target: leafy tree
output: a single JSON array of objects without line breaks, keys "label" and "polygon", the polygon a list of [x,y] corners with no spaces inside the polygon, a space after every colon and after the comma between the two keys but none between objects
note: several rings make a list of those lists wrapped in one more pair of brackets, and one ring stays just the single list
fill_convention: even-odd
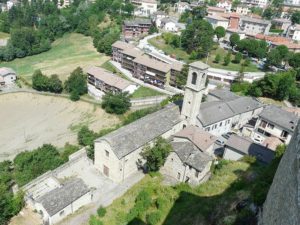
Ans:
[{"label": "leafy tree", "polygon": [[220,26],[219,26],[215,28],[215,33],[219,41],[219,39],[225,37],[226,31],[224,27]]},{"label": "leafy tree", "polygon": [[243,57],[241,53],[239,51],[235,56],[234,60],[233,61],[234,63],[239,64],[241,61]]},{"label": "leafy tree", "polygon": [[268,53],[267,58],[267,64],[269,65],[273,65],[277,66],[281,64],[282,58],[280,54],[279,50],[275,49],[273,49]]},{"label": "leafy tree", "polygon": [[229,64],[231,60],[231,53],[228,53],[224,58],[224,64],[225,66],[229,65]]},{"label": "leafy tree", "polygon": [[189,67],[189,66],[185,64],[182,69],[182,70],[176,77],[176,86],[182,89],[186,84],[188,75]]},{"label": "leafy tree", "polygon": [[36,70],[33,75],[32,78],[32,87],[37,90],[40,91],[48,91],[48,77],[42,74],[41,70]]},{"label": "leafy tree", "polygon": [[206,7],[199,6],[194,8],[193,9],[191,13],[193,18],[193,20],[200,20],[204,18],[207,14],[207,10]]},{"label": "leafy tree", "polygon": [[213,41],[214,31],[211,25],[211,24],[204,20],[193,20],[191,24],[188,24],[186,29],[182,32],[181,37],[182,46],[187,52],[192,53],[193,51],[194,58],[201,58],[207,56],[213,45]]},{"label": "leafy tree", "polygon": [[142,151],[141,155],[146,161],[146,166],[149,171],[154,171],[154,172],[159,170],[161,166],[163,166],[168,156],[172,149],[172,147],[169,142],[161,137],[160,137],[156,139],[156,140],[153,147],[148,146],[144,147],[143,151]]},{"label": "leafy tree", "polygon": [[236,8],[241,2],[240,0],[234,0],[232,3],[232,8]]},{"label": "leafy tree", "polygon": [[215,56],[214,63],[219,63],[221,60],[221,56],[222,55],[218,54]]},{"label": "leafy tree", "polygon": [[291,18],[291,22],[294,24],[300,24],[300,11],[296,11],[292,14]]},{"label": "leafy tree", "polygon": [[78,100],[80,95],[87,93],[87,85],[86,76],[83,72],[82,68],[78,67],[71,73],[71,74],[65,82],[64,87],[67,92],[71,93],[71,99],[74,100]]},{"label": "leafy tree", "polygon": [[299,68],[300,66],[300,53],[294,53],[290,58],[288,62],[289,62],[290,66],[294,67],[295,68]]},{"label": "leafy tree", "polygon": [[104,110],[108,113],[120,114],[124,114],[127,110],[128,111],[131,105],[129,94],[127,92],[123,93],[122,92],[118,93],[107,93],[103,96],[101,105]]},{"label": "leafy tree", "polygon": [[49,91],[55,93],[61,93],[63,89],[63,85],[61,80],[58,77],[58,75],[54,74],[49,78],[48,77],[49,83]]},{"label": "leafy tree", "polygon": [[151,34],[158,33],[158,28],[154,25],[152,25],[149,30],[148,33]]},{"label": "leafy tree", "polygon": [[80,145],[84,146],[93,145],[94,140],[96,139],[97,135],[94,131],[90,130],[87,126],[83,126],[79,131],[77,136],[78,142]]},{"label": "leafy tree", "polygon": [[269,7],[265,9],[262,15],[262,17],[269,20],[273,18],[272,17],[274,16],[274,13],[273,8]]},{"label": "leafy tree", "polygon": [[240,41],[240,37],[239,34],[235,33],[233,33],[230,37],[230,44],[232,47],[236,46],[239,41]]},{"label": "leafy tree", "polygon": [[63,162],[67,162],[69,158],[69,156],[79,150],[79,147],[74,145],[72,145],[68,143],[66,143],[64,147],[64,149],[62,153],[61,154],[61,160],[62,158]]}]

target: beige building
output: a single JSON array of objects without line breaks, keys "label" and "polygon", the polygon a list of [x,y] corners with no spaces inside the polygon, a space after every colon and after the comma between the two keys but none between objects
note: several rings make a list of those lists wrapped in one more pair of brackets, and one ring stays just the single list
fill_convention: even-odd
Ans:
[{"label": "beige building", "polygon": [[140,154],[146,144],[152,144],[157,137],[169,138],[169,137],[183,128],[184,121],[181,120],[178,106],[171,104],[156,112],[146,116],[134,122],[104,136],[95,141],[95,159],[94,164],[99,171],[112,180],[116,182],[121,182],[128,177],[136,172],[143,167],[143,162]]},{"label": "beige building", "polygon": [[227,29],[229,24],[229,20],[223,17],[218,15],[219,14],[210,14],[205,17],[205,21],[206,20],[212,25],[214,29],[219,26],[224,27],[222,28]]}]

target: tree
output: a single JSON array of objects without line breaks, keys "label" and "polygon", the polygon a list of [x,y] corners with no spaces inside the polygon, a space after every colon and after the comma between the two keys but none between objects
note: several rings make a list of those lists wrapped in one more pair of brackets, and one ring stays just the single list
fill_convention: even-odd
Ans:
[{"label": "tree", "polygon": [[235,56],[234,60],[233,61],[234,63],[239,64],[241,61],[243,57],[241,53],[239,51]]},{"label": "tree", "polygon": [[87,126],[83,126],[79,131],[77,137],[78,143],[83,146],[93,145],[94,140],[96,139],[97,135],[94,131],[90,130]]},{"label": "tree", "polygon": [[46,76],[42,74],[41,70],[36,70],[33,75],[32,78],[32,87],[37,90],[40,91],[48,91],[48,77],[46,77]]},{"label": "tree", "polygon": [[296,11],[292,14],[291,18],[291,22],[294,24],[300,24],[300,11]]},{"label": "tree", "polygon": [[222,55],[218,54],[215,56],[214,63],[218,63],[217,64],[221,61],[221,56]]},{"label": "tree", "polygon": [[239,34],[235,33],[233,33],[230,37],[230,44],[232,47],[232,48],[237,45],[237,44],[240,40],[240,38]]},{"label": "tree", "polygon": [[269,20],[272,19],[273,15],[274,16],[273,8],[269,7],[265,9],[262,15],[262,17]]},{"label": "tree", "polygon": [[219,39],[225,37],[226,31],[224,27],[220,26],[219,26],[215,28],[215,33],[219,41]]},{"label": "tree", "polygon": [[224,58],[224,64],[225,66],[229,65],[229,64],[231,60],[231,53],[228,53]]},{"label": "tree", "polygon": [[168,156],[172,149],[172,147],[170,143],[166,140],[161,137],[158,137],[155,141],[155,142],[153,147],[148,146],[144,147],[143,152],[142,150],[141,155],[146,162],[146,166],[149,171],[157,171],[159,170],[161,166],[163,166]]},{"label": "tree", "polygon": [[131,106],[130,98],[128,92],[113,93],[109,92],[104,95],[102,99],[102,103],[101,105],[104,110],[108,113],[120,114],[124,114],[127,110],[128,111]]},{"label": "tree", "polygon": [[280,66],[282,59],[280,53],[277,49],[273,49],[268,53],[267,58],[267,65],[269,65]]},{"label": "tree", "polygon": [[176,79],[176,86],[182,89],[186,84],[188,75],[189,67],[187,64],[185,64],[182,69],[180,73],[177,74]]},{"label": "tree", "polygon": [[182,32],[181,36],[181,40],[182,46],[187,52],[192,53],[193,53],[195,59],[200,58],[206,57],[207,55],[210,51],[213,45],[213,41],[214,31],[211,25],[211,24],[204,20],[193,20],[192,24],[188,24],[186,29]]},{"label": "tree", "polygon": [[292,55],[289,60],[289,65],[295,68],[300,68],[300,53],[296,53],[292,54]]},{"label": "tree", "polygon": [[71,74],[65,82],[64,87],[67,92],[71,93],[71,99],[74,100],[78,100],[80,95],[87,93],[87,85],[86,76],[83,72],[82,68],[78,67],[71,73]]},{"label": "tree", "polygon": [[149,28],[149,32],[147,33],[151,34],[158,33],[158,28],[154,25],[153,25]]},{"label": "tree", "polygon": [[49,83],[49,91],[55,93],[61,93],[63,89],[63,85],[61,80],[58,77],[58,75],[54,74],[49,78],[48,77]]}]

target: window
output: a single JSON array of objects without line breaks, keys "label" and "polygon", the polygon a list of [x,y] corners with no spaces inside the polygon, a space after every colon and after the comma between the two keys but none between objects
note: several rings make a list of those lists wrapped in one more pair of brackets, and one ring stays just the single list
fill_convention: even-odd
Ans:
[{"label": "window", "polygon": [[273,129],[274,127],[274,125],[269,123],[267,126],[268,128]]},{"label": "window", "polygon": [[200,177],[199,176],[199,171],[196,171],[195,174],[196,178]]},{"label": "window", "polygon": [[60,216],[64,215],[64,210],[62,210],[59,214]]},{"label": "window", "polygon": [[106,157],[109,157],[109,153],[106,149],[105,152]]},{"label": "window", "polygon": [[195,85],[197,81],[197,73],[193,72],[192,75],[192,82],[191,80],[192,84],[194,84]]},{"label": "window", "polygon": [[281,137],[286,138],[287,137],[289,133],[287,131],[283,130],[281,134]]},{"label": "window", "polygon": [[264,134],[264,130],[263,130],[259,128],[257,129],[258,133]]},{"label": "window", "polygon": [[177,175],[177,179],[180,180],[181,174],[179,172]]},{"label": "window", "polygon": [[260,124],[261,127],[265,128],[267,124],[267,122],[263,120],[262,120]]},{"label": "window", "polygon": [[221,121],[219,126],[221,127],[222,126],[222,122]]}]

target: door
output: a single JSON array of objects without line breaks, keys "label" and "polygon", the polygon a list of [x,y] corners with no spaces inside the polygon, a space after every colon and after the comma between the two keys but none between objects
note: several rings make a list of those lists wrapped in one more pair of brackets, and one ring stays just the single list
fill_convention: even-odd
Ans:
[{"label": "door", "polygon": [[109,177],[109,168],[108,167],[104,165],[103,167],[103,171],[104,175],[107,175],[105,176]]}]

